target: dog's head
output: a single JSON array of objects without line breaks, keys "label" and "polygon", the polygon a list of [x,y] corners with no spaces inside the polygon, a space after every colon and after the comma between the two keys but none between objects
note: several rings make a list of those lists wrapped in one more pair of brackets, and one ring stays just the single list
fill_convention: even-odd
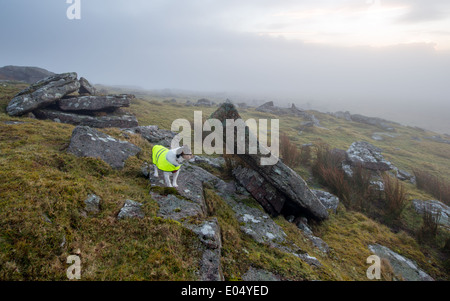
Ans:
[{"label": "dog's head", "polygon": [[185,161],[189,160],[193,158],[193,155],[191,150],[187,145],[183,145],[183,146],[177,149],[176,152],[176,161],[178,164],[182,164]]}]

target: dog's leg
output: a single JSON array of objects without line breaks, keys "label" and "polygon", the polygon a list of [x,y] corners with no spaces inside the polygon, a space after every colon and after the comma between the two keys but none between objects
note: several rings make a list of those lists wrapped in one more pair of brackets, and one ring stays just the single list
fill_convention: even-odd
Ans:
[{"label": "dog's leg", "polygon": [[158,169],[156,165],[154,165],[154,177],[158,177]]},{"label": "dog's leg", "polygon": [[170,181],[170,173],[168,172],[164,172],[164,176],[165,182],[167,187],[172,187],[172,185]]},{"label": "dog's leg", "polygon": [[177,182],[177,180],[180,170],[176,170],[178,171],[173,175],[173,187],[178,187]]}]

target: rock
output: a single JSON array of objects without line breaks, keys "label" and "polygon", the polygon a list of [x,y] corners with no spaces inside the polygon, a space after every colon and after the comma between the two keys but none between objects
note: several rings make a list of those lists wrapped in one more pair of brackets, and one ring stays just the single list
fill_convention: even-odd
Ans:
[{"label": "rock", "polygon": [[414,177],[413,175],[406,171],[400,169],[396,169],[396,176],[399,180],[404,181],[412,181]]},{"label": "rock", "polygon": [[326,209],[331,210],[335,213],[339,204],[339,198],[336,196],[330,193],[324,191],[318,190],[312,190],[313,193],[319,198],[320,202],[324,205]]},{"label": "rock", "polygon": [[79,82],[77,80],[77,74],[74,72],[70,73],[67,73],[51,76],[37,82],[19,93],[11,100],[6,109],[9,115],[15,116],[23,115],[34,110],[48,106],[64,96],[78,90],[80,86]]},{"label": "rock", "polygon": [[350,162],[352,166],[356,166],[360,163],[364,168],[376,171],[387,171],[393,168],[393,165],[389,161],[385,160],[381,153],[381,149],[372,145],[372,144],[365,142],[360,141],[358,142],[354,142],[347,151],[347,158]]},{"label": "rock", "polygon": [[221,249],[222,245],[220,231],[220,227],[217,218],[213,218],[202,222],[200,225],[188,223],[185,226],[190,229],[197,234],[201,242],[209,249]]},{"label": "rock", "polygon": [[149,178],[151,173],[152,173],[153,169],[153,168],[150,163],[146,162],[145,161],[141,167],[141,170],[142,174],[145,178]]},{"label": "rock", "polygon": [[[274,165],[261,165],[261,159],[266,156],[259,154],[249,154],[247,149],[247,153],[236,155],[244,162],[246,166],[237,167],[233,170],[233,174],[238,182],[249,191],[256,200],[271,214],[276,215],[282,213],[286,215],[293,215],[297,216],[301,212],[318,220],[322,220],[328,218],[328,212],[316,196],[308,187],[306,183],[300,176],[287,166],[279,159]],[[218,119],[225,125],[227,119],[242,119],[233,104],[223,103],[210,117]],[[256,184],[251,181],[258,181],[260,187],[266,187],[263,189],[258,189]],[[235,136],[234,146],[236,146],[237,140],[237,135],[233,135]],[[226,141],[226,131],[224,131],[224,141]],[[248,133],[245,140],[248,146]],[[248,126],[245,132],[249,132]]]},{"label": "rock", "polygon": [[391,131],[392,133],[396,129],[387,123],[394,123],[383,119],[375,117],[368,117],[363,115],[357,114],[353,114],[355,115],[351,115],[351,120],[355,122],[371,125],[382,129],[387,131]]},{"label": "rock", "polygon": [[121,95],[91,96],[81,96],[70,98],[65,98],[58,101],[58,105],[61,110],[66,111],[96,111],[113,110],[120,107],[129,107],[131,99],[134,96],[130,95],[123,94]]},{"label": "rock", "polygon": [[151,143],[157,145],[162,145],[166,147],[171,147],[171,143],[173,138],[178,134],[169,130],[161,129],[155,125],[149,125],[147,126],[138,126],[130,128],[124,129],[124,131],[134,134],[140,134],[143,138],[147,140]]},{"label": "rock", "polygon": [[435,142],[440,143],[450,144],[450,140],[446,139],[443,139],[440,135],[436,135],[434,136],[428,137],[424,137],[424,138]]},{"label": "rock", "polygon": [[132,200],[126,200],[124,205],[121,209],[118,215],[118,219],[129,218],[144,218],[145,216],[142,210],[142,204],[138,202],[136,202]]},{"label": "rock", "polygon": [[332,117],[333,116],[340,119],[344,119],[348,121],[352,121],[350,112],[346,111],[347,112],[337,111],[339,112],[331,113]]},{"label": "rock", "polygon": [[203,253],[200,263],[200,267],[199,271],[200,275],[200,281],[224,281],[224,277],[222,271],[220,259],[221,259],[221,253],[220,249],[206,249]]},{"label": "rock", "polygon": [[425,211],[428,211],[435,215],[439,215],[439,218],[438,223],[446,227],[450,227],[450,207],[439,201],[435,200],[431,200],[425,201],[415,199],[411,202],[415,210],[420,214],[424,214]]},{"label": "rock", "polygon": [[21,81],[31,84],[48,77],[54,75],[54,73],[44,69],[35,67],[11,66],[7,66],[0,68],[0,79],[12,80]]},{"label": "rock", "polygon": [[197,199],[192,202],[174,195],[163,196],[151,191],[150,194],[157,201],[160,208],[158,215],[166,219],[172,219],[181,222],[184,227],[193,231],[198,237],[203,247],[199,270],[200,280],[205,281],[224,281],[220,260],[222,244],[221,240],[220,229],[217,218],[206,220],[199,224],[190,222],[192,218],[200,219],[205,217],[205,212],[203,208],[205,204],[198,204]]},{"label": "rock", "polygon": [[211,158],[200,156],[195,155],[189,162],[193,163],[194,164],[207,164],[214,168],[218,169],[222,168],[225,163],[225,161],[223,157]]},{"label": "rock", "polygon": [[395,274],[400,276],[406,281],[434,281],[434,279],[427,274],[418,267],[414,262],[409,259],[402,256],[388,248],[384,246],[377,244],[369,245],[368,247],[370,251],[381,258],[388,260]]},{"label": "rock", "polygon": [[242,280],[245,281],[281,281],[280,277],[272,273],[262,269],[258,269],[251,267],[250,267],[247,272],[243,275],[242,276]]},{"label": "rock", "polygon": [[273,101],[269,101],[260,106],[256,108],[256,111],[271,113],[275,113],[279,112],[279,110],[276,106],[275,108]]},{"label": "rock", "polygon": [[141,151],[140,148],[126,141],[122,141],[114,138],[99,131],[86,126],[77,126],[73,131],[69,147],[67,151],[79,157],[89,157],[98,158],[104,161],[114,168],[123,168],[126,160],[131,156],[135,155]]},{"label": "rock", "polygon": [[83,77],[80,77],[79,82],[80,83],[79,94],[85,94],[94,95],[97,93],[95,87],[90,84],[88,80]]},{"label": "rock", "polygon": [[212,102],[210,100],[203,98],[201,99],[199,99],[195,105],[196,106],[212,106]]},{"label": "rock", "polygon": [[100,210],[100,204],[101,198],[94,194],[90,194],[86,200],[84,201],[85,205],[85,209],[84,210],[88,213],[97,214]]},{"label": "rock", "polygon": [[236,203],[236,205],[232,207],[236,214],[237,219],[241,225],[241,230],[250,236],[256,241],[260,243],[267,243],[271,245],[276,244],[283,244],[286,239],[286,235],[282,228],[275,223],[270,217],[261,210],[257,208],[250,207],[242,203]]},{"label": "rock", "polygon": [[303,217],[304,218],[299,218],[294,221],[298,228],[302,231],[306,238],[312,242],[312,244],[322,252],[326,254],[329,252],[329,247],[327,243],[320,238],[314,235],[312,231],[309,227],[307,223],[307,219]]},{"label": "rock", "polygon": [[108,127],[127,128],[134,127],[138,126],[138,122],[135,116],[126,114],[118,115],[98,116],[84,115],[72,113],[58,111],[49,109],[40,109],[33,112],[38,119],[46,119],[51,120],[57,122],[70,124],[75,125],[87,126],[97,128],[110,128]]},{"label": "rock", "polygon": [[159,206],[158,216],[168,219],[175,220],[181,222],[191,217],[204,217],[205,213],[200,204],[188,201],[185,199],[176,196],[172,194],[165,196],[159,194],[151,191],[150,194],[152,198],[156,200]]},{"label": "rock", "polygon": [[16,125],[23,124],[26,122],[18,121],[3,121],[4,124],[9,125]]},{"label": "rock", "polygon": [[294,253],[292,254],[296,256],[307,263],[308,265],[316,267],[320,267],[319,268],[323,266],[318,260],[318,259],[314,257],[309,255],[306,253],[300,254]]},{"label": "rock", "polygon": [[373,134],[372,137],[372,139],[378,141],[382,141],[384,140],[382,136],[377,134]]},{"label": "rock", "polygon": [[238,166],[233,169],[232,173],[234,177],[262,206],[268,213],[275,216],[279,214],[282,210],[284,206],[287,201],[283,193],[274,187],[270,182],[266,180],[256,171],[252,169],[241,166]]}]

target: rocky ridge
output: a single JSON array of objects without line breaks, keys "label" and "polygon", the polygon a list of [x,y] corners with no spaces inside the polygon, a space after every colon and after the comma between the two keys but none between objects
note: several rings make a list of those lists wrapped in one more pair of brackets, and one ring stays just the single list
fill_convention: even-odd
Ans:
[{"label": "rocky ridge", "polygon": [[137,120],[132,114],[121,111],[121,108],[129,106],[134,95],[123,94],[119,95],[96,95],[96,89],[83,77],[78,80],[75,72],[57,74],[43,79],[33,84],[16,95],[9,103],[7,107],[7,113],[11,116],[20,116],[28,114],[28,116],[76,125],[84,125],[98,128],[113,127],[126,128],[139,126]]}]

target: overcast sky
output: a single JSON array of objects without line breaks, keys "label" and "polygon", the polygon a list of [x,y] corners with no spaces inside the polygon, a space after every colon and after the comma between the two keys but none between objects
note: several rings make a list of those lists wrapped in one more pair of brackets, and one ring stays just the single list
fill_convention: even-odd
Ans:
[{"label": "overcast sky", "polygon": [[266,99],[271,98],[281,103],[294,101],[300,104],[310,102],[316,107],[331,111],[343,109],[388,118],[407,123],[413,120],[415,124],[441,131],[450,132],[450,19],[450,1],[444,0],[255,0],[81,0],[81,20],[68,20],[66,12],[70,5],[64,0],[0,0],[0,66],[9,65],[36,66],[55,72],[75,71],[94,83],[140,86],[151,89],[173,88],[178,89],[240,93]]}]

